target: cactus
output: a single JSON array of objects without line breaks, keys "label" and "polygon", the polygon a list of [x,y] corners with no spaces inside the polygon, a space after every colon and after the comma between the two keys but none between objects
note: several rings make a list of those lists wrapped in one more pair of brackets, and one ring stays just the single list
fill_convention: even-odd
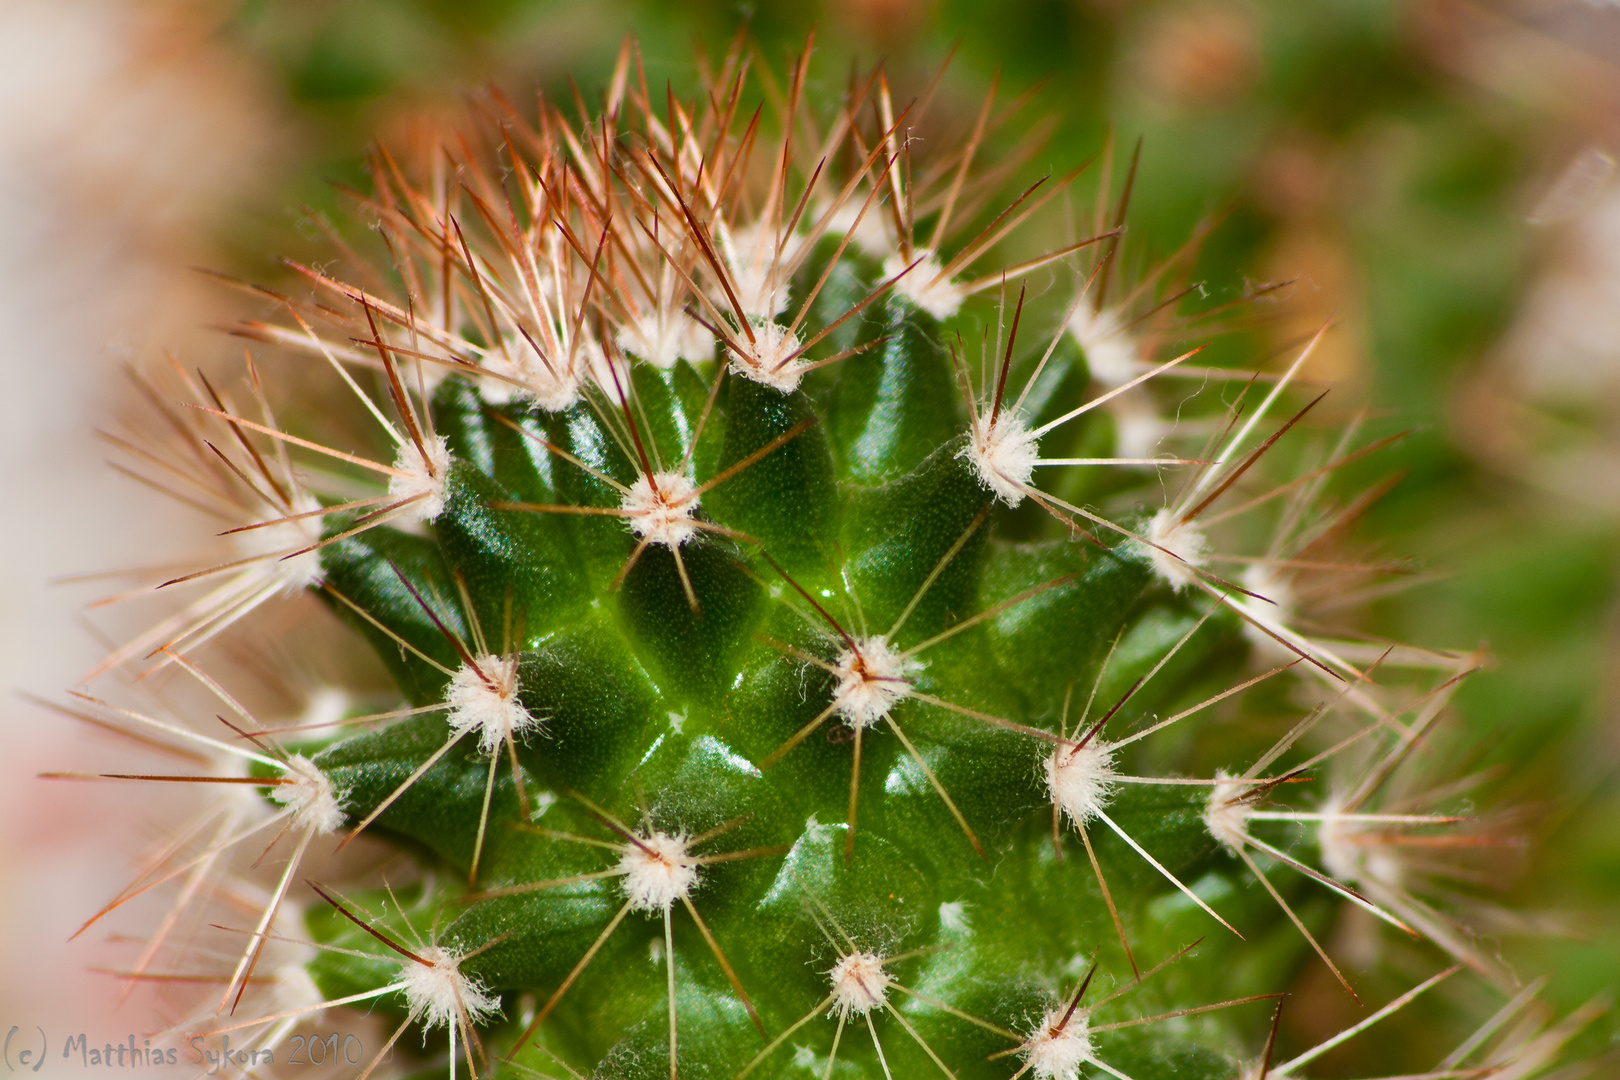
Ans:
[{"label": "cactus", "polygon": [[[1240,366],[1253,334],[1228,333],[1203,367],[1196,347],[1268,288],[1216,305],[1183,298],[1197,245],[1129,278],[1123,253],[1131,175],[1103,156],[1094,224],[1003,267],[990,258],[1048,219],[1075,175],[999,195],[1022,155],[986,165],[1001,118],[992,95],[947,147],[912,146],[929,98],[901,107],[878,71],[819,108],[807,52],[783,75],[750,82],[747,52],[730,53],[691,103],[652,94],[628,45],[599,109],[574,122],[544,102],[535,125],[495,95],[479,125],[411,163],[379,150],[363,214],[377,224],[374,258],[333,233],[346,273],[308,267],[239,333],[323,368],[336,399],[284,426],[272,412],[254,359],[236,393],[182,373],[191,402],[168,413],[179,456],[145,453],[229,520],[233,553],[169,583],[208,591],[112,656],[103,672],[151,654],[224,702],[226,731],[93,699],[83,708],[208,759],[230,794],[200,855],[177,855],[155,881],[188,881],[241,836],[275,836],[280,869],[220,978],[227,988],[193,1032],[247,1031],[271,1049],[301,1016],[351,1003],[385,1016],[396,1052],[437,1070],[481,1075],[1159,1078],[1291,1076],[1465,966],[1492,987],[1513,982],[1423,878],[1445,868],[1403,854],[1493,841],[1491,825],[1454,812],[1465,792],[1423,746],[1475,659],[1325,635],[1310,604],[1378,575],[1342,538],[1368,500],[1333,487],[1342,469],[1384,447],[1349,423],[1315,436],[1295,384],[1312,342],[1269,375]],[[278,726],[258,718],[190,653],[271,602],[311,591],[376,649],[399,698]],[[1280,996],[1303,963],[1321,963],[1352,998],[1359,989],[1327,944],[1336,917],[1426,972],[1344,1034],[1286,1061],[1275,1058]],[[308,883],[301,859],[360,837],[402,852],[415,870]],[[1556,1054],[1564,1027],[1489,1044],[1489,1026],[1466,1054]]]}]

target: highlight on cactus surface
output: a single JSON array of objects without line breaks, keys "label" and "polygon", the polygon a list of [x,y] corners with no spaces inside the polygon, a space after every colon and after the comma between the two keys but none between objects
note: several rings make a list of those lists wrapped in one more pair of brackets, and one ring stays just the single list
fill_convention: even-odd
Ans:
[{"label": "highlight on cactus surface", "polygon": [[[116,977],[171,994],[176,1031],[272,1052],[297,1025],[342,1006],[369,1010],[386,1034],[353,1071],[549,1077],[1294,1078],[1404,1009],[1449,993],[1459,1043],[1382,1054],[1415,1077],[1528,1077],[1553,1066],[1603,1004],[1557,1019],[1469,922],[1488,907],[1488,859],[1517,838],[1480,804],[1490,779],[1453,766],[1446,728],[1450,695],[1483,658],[1385,643],[1357,625],[1358,599],[1396,588],[1406,567],[1359,545],[1355,526],[1387,484],[1358,489],[1346,478],[1387,446],[1306,377],[1317,339],[1277,344],[1262,318],[1286,282],[1206,295],[1194,282],[1205,227],[1165,259],[1134,248],[1127,227],[1137,160],[1109,140],[1085,170],[1026,179],[1037,145],[994,91],[973,116],[939,117],[935,82],[902,101],[879,68],[830,91],[808,48],[779,71],[742,41],[691,88],[651,86],[630,42],[597,104],[540,102],[532,115],[492,91],[467,126],[409,155],[378,147],[352,225],[330,228],[331,256],[274,288],[248,284],[241,377],[143,376],[151,425],[115,439],[135,477],[219,522],[219,549],[135,582],[183,599],[89,676],[141,675],[128,691],[77,692],[55,709],[130,737],[131,766],[112,783],[186,783],[216,795],[86,926],[163,901]],[[303,715],[262,715],[239,682],[280,655],[255,628],[279,609],[293,639],[320,620],[310,596],[373,648],[391,689],[356,655],[354,679],[306,687]],[[1359,1019],[1288,1058],[1277,1050],[1290,985],[1318,963]]]}]

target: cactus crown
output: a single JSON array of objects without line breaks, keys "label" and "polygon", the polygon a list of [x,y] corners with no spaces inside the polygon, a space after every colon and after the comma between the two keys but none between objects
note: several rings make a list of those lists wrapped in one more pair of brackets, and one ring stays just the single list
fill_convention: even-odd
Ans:
[{"label": "cactus crown", "polygon": [[[1360,507],[1323,494],[1337,467],[1363,453],[1353,430],[1276,488],[1274,446],[1308,410],[1284,413],[1302,359],[1266,377],[1187,363],[1199,327],[1178,314],[1188,252],[1130,283],[1118,269],[1125,201],[1102,194],[1095,227],[1004,269],[990,255],[1067,186],[1054,179],[997,202],[1025,154],[985,162],[999,116],[993,95],[950,146],[913,146],[929,97],[898,108],[880,71],[814,108],[808,55],[755,90],[742,48],[709,74],[694,104],[652,93],[627,46],[600,109],[575,123],[545,104],[535,125],[495,98],[482,128],[439,146],[419,175],[380,151],[365,208],[388,255],[345,276],[298,267],[313,289],[242,332],[336,369],[384,449],[332,449],[319,415],[302,436],[202,383],[181,427],[210,434],[196,480],[230,507],[244,551],[197,580],[226,582],[186,625],[135,641],[115,662],[154,646],[226,694],[183,653],[276,594],[313,588],[374,647],[406,700],[356,733],[246,731],[258,748],[208,741],[246,762],[297,850],[230,980],[229,1005],[292,937],[315,941],[264,1015],[299,1017],[326,1002],[364,1002],[427,1035],[440,1068],[614,1077],[1209,1077],[1298,1075],[1314,1056],[1272,1062],[1273,997],[1311,950],[1351,989],[1320,939],[1339,900],[1416,936],[1491,977],[1500,974],[1422,895],[1423,880],[1394,839],[1461,828],[1411,775],[1411,749],[1436,721],[1464,663],[1415,654],[1398,657],[1423,685],[1414,697],[1381,677],[1389,652],[1308,632],[1301,609],[1364,571],[1332,552]],[[411,856],[417,875],[322,898],[292,924],[298,855],[338,831],[383,838]],[[1163,418],[1160,384],[1191,374],[1239,405],[1188,403],[1180,427]],[[1224,551],[1225,530],[1267,513],[1274,529]],[[1025,295],[1030,280],[1069,296],[1056,312]]]}]

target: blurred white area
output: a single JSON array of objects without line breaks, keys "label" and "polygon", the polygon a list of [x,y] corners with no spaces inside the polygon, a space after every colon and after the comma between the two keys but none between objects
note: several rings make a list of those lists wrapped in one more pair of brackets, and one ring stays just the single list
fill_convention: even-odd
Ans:
[{"label": "blurred white area", "polygon": [[1552,256],[1530,291],[1515,326],[1501,345],[1523,386],[1539,402],[1578,404],[1596,395],[1611,396],[1620,391],[1620,187],[1613,184],[1614,157],[1595,146],[1576,155],[1528,215],[1532,224],[1558,228],[1551,241]]},{"label": "blurred white area", "polygon": [[1615,181],[1614,156],[1606,149],[1591,147],[1575,155],[1527,215],[1540,234],[1540,263],[1513,321],[1478,378],[1460,387],[1460,430],[1468,445],[1497,469],[1582,507],[1612,514],[1620,502],[1620,184]]},{"label": "blurred white area", "polygon": [[85,967],[106,960],[103,930],[68,945],[68,936],[128,880],[133,860],[158,834],[158,823],[111,785],[45,781],[37,771],[106,766],[110,744],[72,721],[55,717],[14,696],[23,690],[56,700],[103,652],[79,614],[98,586],[52,586],[51,579],[154,559],[165,547],[161,500],[110,471],[92,431],[112,424],[127,393],[122,364],[157,358],[164,347],[220,349],[197,332],[209,292],[185,267],[211,261],[206,237],[227,209],[254,196],[269,155],[268,123],[243,61],[224,52],[212,33],[219,5],[97,0],[3,0],[0,4],[0,362],[5,378],[0,398],[0,523],[0,690],[0,973],[0,1026],[26,1040],[41,1025],[50,1039],[48,1074],[72,1075],[60,1056],[60,1037],[83,1030],[104,1040],[142,1031],[149,1019],[135,1006],[114,1013],[120,984]]}]

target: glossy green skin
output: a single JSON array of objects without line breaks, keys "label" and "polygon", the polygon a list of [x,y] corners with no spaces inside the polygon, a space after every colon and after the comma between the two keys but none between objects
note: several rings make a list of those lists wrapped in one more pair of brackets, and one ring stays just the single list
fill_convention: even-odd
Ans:
[{"label": "glossy green skin", "polygon": [[[395,575],[409,578],[455,632],[471,639],[454,580],[460,574],[494,647],[506,622],[521,629],[521,700],[545,725],[518,749],[527,791],[583,794],[627,822],[695,834],[746,814],[746,822],[698,850],[778,849],[777,853],[705,868],[693,898],[774,1037],[826,998],[837,952],[806,914],[812,895],[863,950],[920,953],[891,968],[899,983],[1001,1027],[1025,1033],[1097,958],[1093,1000],[1132,978],[1084,850],[1069,822],[1056,853],[1039,741],[909,699],[893,711],[987,849],[982,860],[897,739],[881,723],[865,733],[854,860],[844,861],[853,733],[835,717],[763,774],[754,766],[829,703],[832,678],[781,647],[834,659],[843,644],[753,547],[708,533],[681,549],[702,613],[689,610],[668,548],[650,547],[616,590],[611,587],[635,542],[621,519],[491,510],[499,500],[617,506],[614,490],[496,420],[469,387],[452,377],[435,395],[434,420],[456,458],[447,507],[423,537],[379,528],[327,549],[329,580],[379,622],[452,669],[459,659]],[[813,414],[819,424],[703,497],[702,517],[750,535],[845,625],[885,629],[992,497],[960,456],[967,420],[938,324],[894,299],[858,333],[891,335],[879,348],[813,375],[791,396],[729,375],[691,460],[700,483]],[[1063,583],[926,651],[916,688],[952,702],[1053,731],[1072,682],[1078,712],[1111,640],[1124,634],[1096,700],[1111,703],[1191,625],[1190,605],[1153,581],[1145,563],[1070,535],[1044,516],[997,507],[918,603],[895,642],[902,649],[1029,588],[1065,576]],[[1103,827],[1090,833],[1143,970],[1202,937],[1203,945],[1091,1018],[1095,1025],[1282,989],[1302,944],[1272,904],[1202,830],[1202,789],[1123,785],[1109,808],[1116,821],[1246,933],[1242,942],[1194,907]],[[501,939],[462,967],[504,997],[505,1018],[480,1032],[493,1057],[506,1054],[535,1008],[561,983],[625,901],[617,878],[462,905],[489,765],[467,737],[383,814],[372,830],[409,848],[432,874],[402,897],[416,931],[464,953]],[[554,1052],[581,1073],[616,1078],[668,1076],[666,990],[661,919],[632,912],[516,1061],[551,1076]],[[1226,1078],[1263,1040],[1271,1009],[1256,1005],[1096,1036],[1099,1056],[1136,1080]],[[765,1046],[686,910],[674,905],[682,1078],[733,1077]],[[327,746],[315,759],[345,796],[352,821],[369,812],[447,737],[443,715],[428,714]],[[521,815],[508,764],[500,763],[478,883],[481,890],[608,869],[616,853],[511,828]],[[1241,673],[1236,627],[1214,618],[1110,724],[1114,733]],[[638,422],[666,465],[680,460],[714,375],[683,363],[670,372],[634,367]],[[889,999],[959,1077],[1008,1077],[1022,1065],[1009,1040],[896,990]],[[626,484],[637,471],[599,418],[617,405],[600,395],[562,415],[503,405],[505,416]],[[761,1076],[820,1076],[838,1023],[818,1014],[754,1072]],[[339,606],[373,643],[413,705],[440,702],[446,678]],[[312,967],[323,993],[353,994],[395,980],[399,965],[326,952]],[[1070,408],[1086,388],[1083,358],[1061,348],[1029,401],[1038,417]],[[872,1014],[894,1077],[942,1075],[892,1015]],[[843,1035],[835,1077],[882,1077],[870,1036],[857,1018]],[[615,840],[575,797],[560,794],[538,821],[545,828]],[[318,937],[375,952],[378,946],[328,908],[310,916]],[[411,940],[384,895],[360,894],[379,926]],[[1331,905],[1305,892],[1301,911],[1319,926]],[[1176,767],[1162,747],[1154,766]],[[380,1007],[404,1013],[397,994]]]}]

